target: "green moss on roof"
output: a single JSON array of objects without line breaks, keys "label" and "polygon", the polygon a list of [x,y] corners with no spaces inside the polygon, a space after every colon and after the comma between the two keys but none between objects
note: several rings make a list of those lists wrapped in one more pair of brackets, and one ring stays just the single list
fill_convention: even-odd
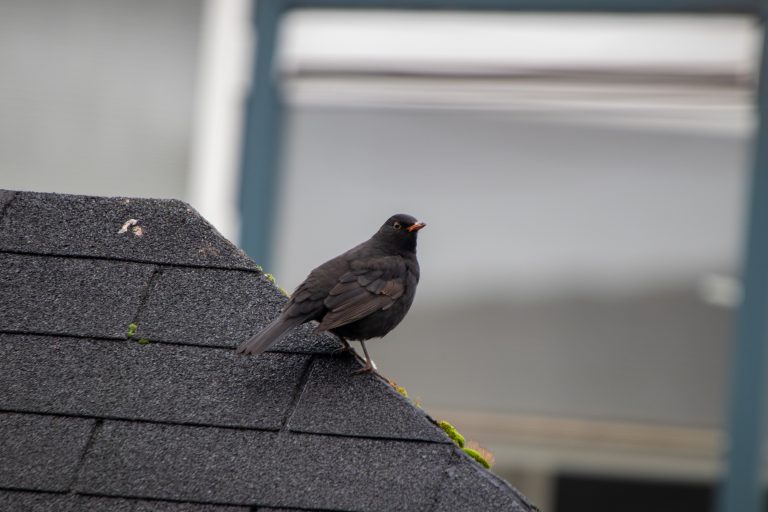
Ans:
[{"label": "green moss on roof", "polygon": [[269,273],[264,273],[264,275],[267,279],[270,282],[275,286],[276,286],[281,293],[285,296],[289,296],[289,293],[283,288],[278,285],[275,278],[273,274]]},{"label": "green moss on roof", "polygon": [[487,469],[490,469],[491,465],[479,452],[471,448],[466,447],[461,449],[468,455]]},{"label": "green moss on roof", "polygon": [[455,427],[448,422],[443,420],[438,423],[438,424],[445,432],[460,448],[464,448],[465,444],[465,439],[462,434],[457,431]]}]

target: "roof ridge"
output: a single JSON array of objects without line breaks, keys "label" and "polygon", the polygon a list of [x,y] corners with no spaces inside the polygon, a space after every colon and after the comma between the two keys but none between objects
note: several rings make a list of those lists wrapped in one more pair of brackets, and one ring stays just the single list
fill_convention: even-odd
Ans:
[{"label": "roof ridge", "polygon": [[16,192],[0,190],[0,210],[4,213],[0,220],[0,250],[16,253],[50,254],[72,257],[79,256],[207,268],[261,270],[259,266],[234,244],[228,240],[191,205],[178,199],[162,199],[119,197],[107,197],[39,192]]},{"label": "roof ridge", "polygon": [[57,197],[74,199],[83,198],[113,200],[123,200],[127,199],[132,200],[139,200],[137,199],[149,200],[159,202],[173,202],[183,204],[189,206],[186,202],[177,198],[146,198],[134,196],[105,196],[93,194],[78,194],[62,192],[50,192],[31,190],[17,190],[0,188],[0,194],[5,193],[9,193],[17,195],[33,194],[38,195],[56,196]]}]

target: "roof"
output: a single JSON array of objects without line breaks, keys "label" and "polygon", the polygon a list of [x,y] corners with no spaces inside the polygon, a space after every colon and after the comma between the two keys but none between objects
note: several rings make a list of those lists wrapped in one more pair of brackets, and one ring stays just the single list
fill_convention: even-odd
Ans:
[{"label": "roof", "polygon": [[352,357],[332,354],[339,344],[329,335],[313,334],[309,325],[298,328],[271,351],[253,359],[234,355],[232,348],[275,317],[285,298],[255,264],[188,206],[180,201],[95,197],[0,191],[0,408],[0,510],[215,511],[325,510],[526,511],[534,509],[517,491],[465,455],[426,414],[373,375],[349,376],[360,363]]}]

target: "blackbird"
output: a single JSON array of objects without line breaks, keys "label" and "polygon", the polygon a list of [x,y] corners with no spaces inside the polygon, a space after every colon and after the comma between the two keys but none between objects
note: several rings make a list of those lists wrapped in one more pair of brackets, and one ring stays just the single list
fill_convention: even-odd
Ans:
[{"label": "blackbird", "polygon": [[412,304],[420,274],[419,266],[416,256],[417,234],[426,224],[407,214],[398,214],[389,218],[370,239],[312,270],[306,280],[297,287],[278,317],[265,328],[236,349],[239,354],[259,354],[267,350],[294,327],[313,320],[319,322],[315,331],[329,331],[341,340],[346,351],[350,349],[348,340],[359,340],[366,357],[366,365],[355,373],[373,372],[374,368],[364,340],[384,336],[401,322]]}]

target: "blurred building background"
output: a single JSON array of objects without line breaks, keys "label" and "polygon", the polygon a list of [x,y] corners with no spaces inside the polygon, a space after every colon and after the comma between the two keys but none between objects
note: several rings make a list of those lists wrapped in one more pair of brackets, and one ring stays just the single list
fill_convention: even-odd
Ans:
[{"label": "blurred building background", "polygon": [[[752,108],[760,31],[752,18],[733,16],[572,15],[303,11],[289,15],[283,27],[278,73],[287,108],[272,270],[283,287],[293,289],[312,267],[368,237],[391,213],[408,212],[429,223],[419,239],[423,279],[411,314],[386,340],[369,344],[380,371],[404,385],[432,416],[447,420],[495,454],[496,469],[547,511],[613,510],[615,495],[637,510],[710,510],[714,486],[722,470],[723,434],[731,321],[740,291],[737,280],[754,114]],[[252,50],[248,0],[0,0],[0,188],[186,199],[235,242],[240,229],[237,185],[243,110]]]}]

